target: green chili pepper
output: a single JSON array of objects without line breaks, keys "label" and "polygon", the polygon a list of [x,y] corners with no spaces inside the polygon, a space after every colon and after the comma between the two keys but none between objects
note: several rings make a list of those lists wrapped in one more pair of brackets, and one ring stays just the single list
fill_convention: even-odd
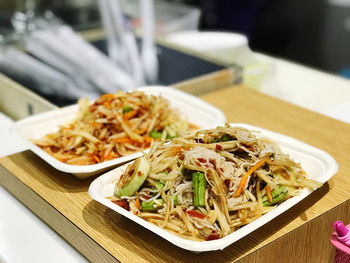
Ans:
[{"label": "green chili pepper", "polygon": [[206,179],[204,173],[200,172],[194,172],[192,176],[193,187],[194,195],[194,206],[197,207],[204,207],[205,205],[205,195]]},{"label": "green chili pepper", "polygon": [[155,199],[157,200],[147,201],[143,201],[141,205],[141,209],[144,211],[155,211],[159,209],[164,206],[164,201],[161,199]]},{"label": "green chili pepper", "polygon": [[176,206],[179,205],[178,198],[178,196],[177,195],[173,195],[172,197],[174,205]]},{"label": "green chili pepper", "polygon": [[281,186],[276,189],[275,189],[271,192],[272,198],[272,202],[269,201],[267,197],[268,196],[265,196],[262,198],[263,206],[270,206],[276,204],[281,201],[287,196],[288,192],[288,190],[286,186]]},{"label": "green chili pepper", "polygon": [[160,132],[153,130],[155,131],[151,131],[150,133],[150,137],[155,138],[162,138],[162,132]]},{"label": "green chili pepper", "polygon": [[229,135],[226,134],[221,137],[218,137],[212,140],[211,143],[224,142],[231,141],[232,139],[233,138]]},{"label": "green chili pepper", "polygon": [[161,181],[157,181],[156,184],[156,188],[159,190],[163,189],[165,185],[165,183]]},{"label": "green chili pepper", "polygon": [[224,135],[224,136],[220,138],[221,143],[222,142],[226,142],[232,140],[231,136],[227,135]]},{"label": "green chili pepper", "polygon": [[134,109],[132,107],[128,106],[124,106],[123,109],[123,113],[127,113],[132,111]]}]

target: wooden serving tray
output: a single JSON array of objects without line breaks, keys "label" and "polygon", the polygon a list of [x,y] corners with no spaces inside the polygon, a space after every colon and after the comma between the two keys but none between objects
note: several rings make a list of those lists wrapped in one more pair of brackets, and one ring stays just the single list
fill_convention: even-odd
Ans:
[{"label": "wooden serving tray", "polygon": [[226,115],[228,122],[238,122],[251,124],[293,137],[326,151],[335,158],[339,166],[339,171],[329,182],[292,208],[267,224],[223,250],[196,254],[181,249],[91,199],[87,192],[89,185],[94,178],[81,181],[69,174],[59,172],[28,151],[0,159],[0,181],[2,185],[85,256],[88,260],[96,262],[266,262],[332,262],[334,257],[334,250],[329,242],[332,222],[339,219],[350,222],[350,163],[349,159],[350,145],[350,125],[324,116],[242,87],[229,87],[201,96],[204,100],[221,109]]}]

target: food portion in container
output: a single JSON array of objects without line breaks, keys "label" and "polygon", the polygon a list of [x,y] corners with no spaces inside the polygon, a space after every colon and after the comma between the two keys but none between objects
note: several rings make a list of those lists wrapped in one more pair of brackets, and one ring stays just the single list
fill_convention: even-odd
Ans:
[{"label": "food portion in container", "polygon": [[127,166],[126,170],[114,183],[114,195],[106,197],[112,202],[140,217],[182,238],[198,241],[208,241],[222,238],[260,217],[291,197],[295,196],[305,187],[312,189],[319,188],[322,184],[308,177],[300,164],[281,151],[278,145],[266,138],[260,137],[258,132],[248,130],[244,128],[227,126],[187,133],[184,137],[174,138],[169,144],[159,140],[152,142],[150,150],[145,156],[139,158]]},{"label": "food portion in container", "polygon": [[99,163],[144,150],[150,146],[152,140],[171,139],[175,137],[183,135],[189,128],[196,128],[189,124],[186,117],[181,114],[178,110],[169,105],[169,101],[161,96],[149,95],[141,91],[136,91],[129,93],[119,91],[114,94],[105,94],[92,103],[86,98],[80,99],[78,103],[80,107],[79,111],[74,121],[65,125],[60,126],[58,131],[53,133],[48,134],[39,139],[31,140],[37,145],[45,151],[60,161],[73,165],[87,165]]}]

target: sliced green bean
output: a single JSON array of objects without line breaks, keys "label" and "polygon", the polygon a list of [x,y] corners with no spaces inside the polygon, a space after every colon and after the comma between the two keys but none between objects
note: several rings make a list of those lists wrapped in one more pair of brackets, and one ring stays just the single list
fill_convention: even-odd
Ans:
[{"label": "sliced green bean", "polygon": [[133,108],[129,106],[125,106],[124,108],[123,106],[123,113],[127,113],[132,111],[133,109]]},{"label": "sliced green bean", "polygon": [[192,176],[193,187],[194,197],[194,206],[197,207],[204,207],[205,205],[205,195],[206,179],[204,173],[200,172],[194,172]]},{"label": "sliced green bean", "polygon": [[164,201],[161,199],[155,199],[157,200],[147,201],[143,201],[141,205],[141,209],[144,211],[155,211],[159,209],[164,206]]},{"label": "sliced green bean", "polygon": [[158,139],[162,138],[162,132],[156,131],[155,130],[150,132],[150,137],[154,138],[158,138]]}]

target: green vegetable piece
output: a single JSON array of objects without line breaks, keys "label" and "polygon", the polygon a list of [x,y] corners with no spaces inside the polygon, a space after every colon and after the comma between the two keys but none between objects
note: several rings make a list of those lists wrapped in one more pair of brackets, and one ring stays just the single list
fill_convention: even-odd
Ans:
[{"label": "green vegetable piece", "polygon": [[178,196],[177,195],[173,195],[172,197],[174,205],[176,206],[179,205]]},{"label": "green vegetable piece", "polygon": [[168,135],[167,134],[166,139],[172,139],[176,137],[177,136],[172,136]]},{"label": "green vegetable piece", "polygon": [[232,139],[230,135],[224,134],[226,135],[221,136],[223,137],[218,137],[212,140],[211,143],[224,142],[231,141]]},{"label": "green vegetable piece", "polygon": [[127,113],[132,111],[133,109],[133,108],[129,106],[125,106],[124,108],[123,106],[123,113]]},{"label": "green vegetable piece", "polygon": [[198,207],[199,201],[198,189],[199,187],[199,173],[193,173],[192,178],[193,187],[194,197],[194,206],[197,207]]},{"label": "green vegetable piece", "polygon": [[193,187],[194,195],[194,207],[204,207],[205,205],[205,195],[206,179],[204,173],[200,172],[194,172],[192,176]]},{"label": "green vegetable piece", "polygon": [[224,142],[231,141],[232,140],[231,136],[227,135],[225,135],[219,139],[221,140],[219,141]]},{"label": "green vegetable piece", "polygon": [[[271,191],[272,198],[276,197],[286,189],[286,186],[282,185],[283,186],[279,186],[278,188]],[[262,198],[262,202],[264,202],[268,201],[268,199],[266,195],[265,194]]]},{"label": "green vegetable piece", "polygon": [[214,138],[211,142],[211,143],[215,143],[220,142],[220,138]]},{"label": "green vegetable piece", "polygon": [[278,203],[284,199],[287,195],[288,194],[288,190],[286,186],[280,186],[279,188],[272,191],[272,198],[273,196],[272,202],[268,201],[267,197],[265,195],[262,200],[263,202],[263,206],[270,206]]},{"label": "green vegetable piece", "polygon": [[162,133],[158,131],[154,131],[156,130],[150,132],[150,137],[155,138],[160,138],[158,139],[162,138]]},{"label": "green vegetable piece", "polygon": [[131,165],[133,166],[128,170],[133,172],[130,176],[127,172],[122,175],[116,184],[115,190],[114,192],[115,196],[119,197],[124,196],[130,196],[134,195],[144,182],[149,172],[150,168],[150,162],[145,158],[139,157],[141,158],[136,159]]},{"label": "green vegetable piece", "polygon": [[198,202],[198,206],[203,207],[205,206],[205,196],[206,180],[205,176],[202,172],[200,176],[199,175],[199,180],[198,197],[199,195]]},{"label": "green vegetable piece", "polygon": [[156,184],[157,191],[158,190],[160,190],[164,188],[165,187],[165,183],[161,181],[157,181]]},{"label": "green vegetable piece", "polygon": [[155,199],[157,200],[147,201],[143,201],[141,205],[141,210],[146,211],[155,211],[159,209],[164,206],[164,201],[161,199]]}]

